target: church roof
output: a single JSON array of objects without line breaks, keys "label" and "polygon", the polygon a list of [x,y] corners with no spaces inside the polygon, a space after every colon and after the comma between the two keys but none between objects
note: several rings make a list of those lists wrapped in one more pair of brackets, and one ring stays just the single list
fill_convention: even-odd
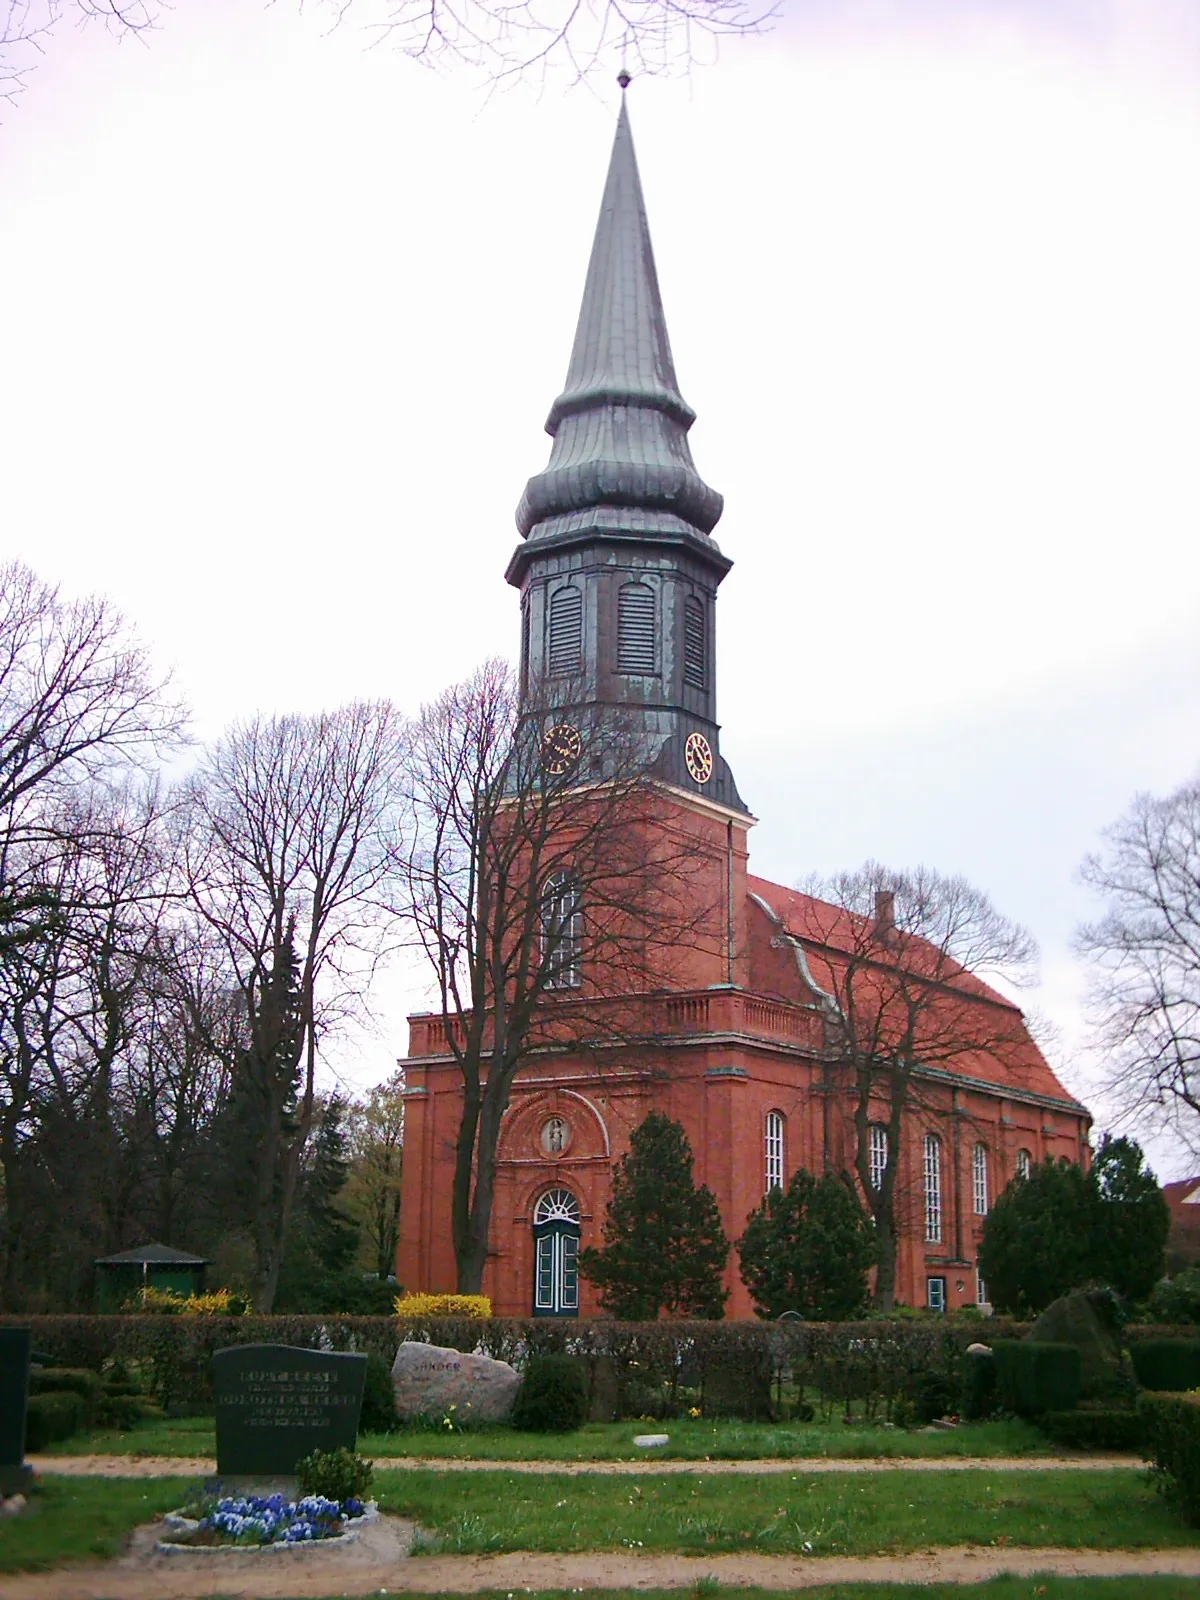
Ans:
[{"label": "church roof", "polygon": [[529,480],[516,515],[521,534],[535,541],[592,527],[653,536],[685,534],[718,552],[708,536],[722,513],[722,497],[704,483],[694,466],[686,436],[695,416],[680,392],[670,347],[627,108],[623,97],[565,387],[552,407],[545,427],[555,440],[547,469]]},{"label": "church roof", "polygon": [[[862,1026],[885,1041],[892,1026],[901,1032],[913,1018],[902,1014],[911,975],[928,980],[931,1002],[917,1011],[917,1057],[927,1067],[1004,1092],[1035,1096],[1078,1111],[1087,1111],[1063,1087],[1030,1034],[1019,1006],[922,940],[906,940],[902,979],[888,980],[888,969],[897,965],[886,944],[868,944],[869,922],[846,909],[751,875],[747,887],[761,914],[750,921],[751,986],[758,992],[778,994],[781,999],[810,1004],[822,995],[844,1004],[852,993]],[[778,943],[780,930],[802,947],[803,962]],[[850,958],[858,958],[853,990],[846,975]]]}]

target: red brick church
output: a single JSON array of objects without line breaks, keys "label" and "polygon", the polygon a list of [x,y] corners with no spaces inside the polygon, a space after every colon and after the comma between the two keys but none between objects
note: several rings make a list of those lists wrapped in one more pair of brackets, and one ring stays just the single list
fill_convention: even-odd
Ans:
[{"label": "red brick church", "polygon": [[[502,1129],[490,1252],[483,1284],[498,1315],[590,1315],[599,1309],[575,1262],[581,1244],[599,1243],[613,1163],[627,1148],[631,1131],[654,1109],[681,1121],[693,1147],[697,1179],[713,1189],[731,1240],[773,1183],[786,1183],[796,1168],[853,1172],[858,1138],[851,1098],[829,1057],[833,979],[862,939],[861,919],[749,873],[748,836],[753,823],[722,754],[716,711],[716,597],[731,563],[712,537],[723,503],[695,469],[687,437],[694,416],[677,387],[627,112],[622,105],[566,384],[546,422],[553,441],[549,464],[527,484],[516,518],[523,539],[505,574],[522,598],[522,667],[527,677],[570,683],[581,721],[607,705],[638,717],[656,753],[653,770],[672,831],[688,840],[698,890],[721,898],[723,937],[686,952],[671,988],[637,996],[638,1027],[598,1066],[595,1054],[569,1048],[541,1050],[518,1076]],[[987,1301],[974,1264],[979,1227],[991,1201],[1017,1171],[1048,1156],[1086,1160],[1089,1113],[1065,1093],[1007,998],[963,974],[952,996],[980,1012],[1008,1048],[960,1053],[950,1065],[915,1066],[921,1089],[905,1114],[898,1184],[912,1199],[900,1218],[896,1283],[899,1302],[945,1309]],[[452,1290],[456,1282],[449,1213],[461,1084],[437,1015],[410,1017],[399,1279],[409,1290]],[[753,1312],[731,1252],[729,1316]],[[866,1127],[871,1167],[886,1156],[886,1129],[875,1119]],[[876,911],[884,960],[890,910],[883,895]],[[571,962],[586,978],[587,948],[577,949]],[[570,729],[570,705],[558,717]]]}]

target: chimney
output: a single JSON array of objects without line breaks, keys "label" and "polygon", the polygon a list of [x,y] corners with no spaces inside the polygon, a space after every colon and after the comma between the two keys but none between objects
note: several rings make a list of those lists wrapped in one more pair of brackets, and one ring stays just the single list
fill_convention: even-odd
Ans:
[{"label": "chimney", "polygon": [[875,895],[875,905],[874,936],[885,945],[891,945],[895,939],[894,894],[891,890],[876,890]]}]

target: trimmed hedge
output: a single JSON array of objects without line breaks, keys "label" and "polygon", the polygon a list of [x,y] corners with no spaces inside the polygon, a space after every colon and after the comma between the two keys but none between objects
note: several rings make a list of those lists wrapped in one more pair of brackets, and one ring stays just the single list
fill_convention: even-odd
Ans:
[{"label": "trimmed hedge", "polygon": [[31,1394],[28,1399],[26,1430],[26,1451],[37,1452],[84,1429],[87,1424],[87,1402],[79,1393],[67,1390]]},{"label": "trimmed hedge", "polygon": [[1078,1346],[1063,1343],[1026,1340],[994,1340],[997,1389],[1001,1407],[1031,1419],[1052,1411],[1069,1411],[1077,1405],[1082,1387],[1082,1362]]},{"label": "trimmed hedge", "polygon": [[1143,1339],[1131,1345],[1131,1357],[1135,1374],[1142,1387],[1150,1391],[1183,1392],[1200,1387],[1200,1338]]},{"label": "trimmed hedge", "polygon": [[[748,1321],[624,1323],[610,1320],[416,1318],[328,1316],[167,1317],[134,1315],[0,1317],[0,1321],[33,1328],[34,1342],[60,1366],[96,1370],[114,1360],[134,1369],[159,1404],[202,1409],[211,1404],[211,1356],[218,1348],[245,1343],[273,1343],[374,1353],[390,1368],[399,1342],[406,1337],[468,1351],[478,1349],[523,1368],[532,1355],[559,1353],[575,1356],[586,1364],[591,1393],[597,1373],[611,1373],[620,1414],[668,1416],[702,1403],[709,1376],[738,1367],[768,1373],[777,1398],[787,1376],[819,1393],[828,1412],[857,1400],[872,1414],[924,1397],[934,1383],[955,1398],[961,1392],[964,1347],[981,1336],[980,1322],[943,1318],[875,1319],[843,1324]],[[992,1317],[986,1324],[987,1338],[1020,1335],[1023,1326]]]},{"label": "trimmed hedge", "polygon": [[1114,1409],[1081,1409],[1047,1412],[1039,1420],[1039,1424],[1053,1441],[1065,1447],[1083,1450],[1132,1451],[1139,1449],[1143,1441],[1144,1431],[1143,1420],[1137,1411],[1130,1408]]},{"label": "trimmed hedge", "polygon": [[1138,1408],[1144,1431],[1144,1449],[1151,1462],[1158,1487],[1177,1507],[1188,1523],[1200,1523],[1200,1397],[1178,1394],[1146,1393],[1139,1397]]}]

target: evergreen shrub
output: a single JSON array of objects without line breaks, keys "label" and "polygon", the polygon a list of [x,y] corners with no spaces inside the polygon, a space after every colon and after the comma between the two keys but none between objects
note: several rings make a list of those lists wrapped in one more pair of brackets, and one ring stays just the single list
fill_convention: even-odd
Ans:
[{"label": "evergreen shrub", "polygon": [[386,1434],[399,1427],[395,1406],[395,1393],[390,1369],[381,1356],[372,1351],[368,1352],[360,1424],[360,1431]]},{"label": "evergreen shrub", "polygon": [[1200,1396],[1164,1393],[1145,1393],[1139,1397],[1138,1408],[1144,1430],[1143,1447],[1151,1462],[1158,1487],[1177,1508],[1186,1521],[1193,1524],[1200,1523]]},{"label": "evergreen shrub", "polygon": [[1098,1408],[1046,1412],[1039,1420],[1039,1425],[1054,1442],[1065,1447],[1082,1450],[1119,1451],[1134,1451],[1141,1446],[1144,1434],[1143,1418],[1134,1408]]},{"label": "evergreen shrub", "polygon": [[81,1368],[47,1367],[32,1370],[30,1376],[31,1391],[40,1394],[68,1392],[81,1396],[84,1402],[86,1420],[90,1422],[96,1418],[101,1408],[102,1396],[102,1381],[99,1372]]},{"label": "evergreen shrub", "polygon": [[1074,1345],[1026,1339],[1022,1340],[995,1340],[993,1344],[996,1366],[997,1390],[1002,1408],[1027,1418],[1037,1417],[1047,1412],[1071,1410],[1078,1404],[1082,1383],[1082,1363],[1079,1349]]},{"label": "evergreen shrub", "polygon": [[83,1430],[87,1423],[87,1402],[81,1394],[71,1390],[32,1393],[28,1400],[26,1431],[26,1449],[31,1452],[37,1452],[54,1443],[62,1441]]},{"label": "evergreen shrub", "polygon": [[543,1432],[565,1432],[577,1430],[587,1418],[587,1379],[583,1364],[569,1355],[532,1356],[526,1366],[512,1417],[513,1426],[524,1431]]},{"label": "evergreen shrub", "polygon": [[301,1495],[317,1495],[339,1503],[348,1500],[365,1501],[374,1478],[374,1468],[371,1462],[344,1446],[328,1451],[315,1450],[296,1463],[296,1475]]},{"label": "evergreen shrub", "polygon": [[1200,1339],[1144,1339],[1131,1344],[1130,1353],[1136,1377],[1142,1388],[1153,1391],[1182,1392],[1200,1387]]},{"label": "evergreen shrub", "polygon": [[491,1317],[492,1310],[490,1297],[484,1295],[452,1294],[407,1293],[394,1298],[394,1311],[398,1318],[437,1317],[466,1317],[485,1320]]},{"label": "evergreen shrub", "polygon": [[972,1421],[984,1419],[992,1414],[997,1404],[996,1358],[992,1349],[978,1351],[967,1351],[964,1362],[961,1413],[964,1420]]}]

